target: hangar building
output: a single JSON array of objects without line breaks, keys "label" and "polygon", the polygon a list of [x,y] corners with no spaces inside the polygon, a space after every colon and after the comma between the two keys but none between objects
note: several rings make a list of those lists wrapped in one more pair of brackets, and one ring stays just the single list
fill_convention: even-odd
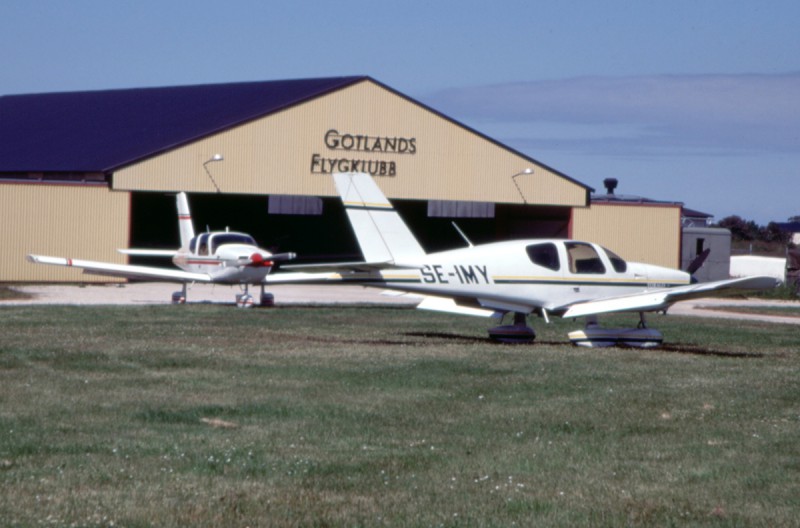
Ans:
[{"label": "hangar building", "polygon": [[[262,246],[279,251],[296,251],[305,261],[360,258],[358,248],[335,193],[330,173],[342,171],[371,172],[428,251],[464,245],[451,223],[454,219],[475,243],[522,237],[570,237],[591,239],[589,227],[575,213],[588,207],[591,188],[454,120],[374,80],[363,76],[313,79],[63,93],[0,96],[0,204],[4,220],[0,235],[0,281],[66,281],[109,280],[84,275],[74,269],[31,265],[23,259],[27,252],[123,263],[127,260],[115,248],[132,247],[174,248],[179,246],[173,193],[187,191],[197,229],[227,227],[252,234]],[[676,248],[665,264],[673,265],[680,248]]]}]

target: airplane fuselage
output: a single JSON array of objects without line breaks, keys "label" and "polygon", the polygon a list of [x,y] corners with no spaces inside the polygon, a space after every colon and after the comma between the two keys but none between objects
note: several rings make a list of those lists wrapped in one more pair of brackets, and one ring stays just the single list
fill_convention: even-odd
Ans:
[{"label": "airplane fuselage", "polygon": [[590,299],[622,295],[689,284],[690,276],[684,272],[658,266],[625,261],[598,245],[579,241],[555,239],[547,240],[536,239],[501,242],[429,254],[422,259],[406,269],[395,269],[342,275],[343,279],[389,289],[455,298],[459,297],[485,299],[487,306],[506,305],[511,312],[517,303],[520,307],[534,305],[557,311],[560,307]]},{"label": "airplane fuselage", "polygon": [[249,235],[229,232],[212,232],[202,234],[192,239],[188,248],[181,248],[173,258],[173,263],[178,267],[188,272],[208,274],[212,281],[225,284],[254,284],[261,283],[270,271],[273,265],[270,253],[258,247]]}]

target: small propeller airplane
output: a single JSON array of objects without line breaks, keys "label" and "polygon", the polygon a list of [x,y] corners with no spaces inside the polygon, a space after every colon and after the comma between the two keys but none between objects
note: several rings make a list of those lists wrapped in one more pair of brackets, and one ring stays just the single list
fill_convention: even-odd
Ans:
[{"label": "small propeller airplane", "polygon": [[[592,347],[618,345],[653,347],[663,343],[662,333],[647,327],[644,314],[648,312],[664,312],[675,302],[688,299],[772,288],[777,283],[770,277],[751,277],[696,284],[689,273],[653,265],[625,261],[611,251],[593,243],[561,239],[516,240],[474,245],[464,237],[468,247],[427,254],[370,175],[363,173],[337,173],[333,178],[364,257],[364,262],[283,266],[285,273],[275,273],[267,279],[267,283],[337,283],[360,284],[420,296],[418,308],[470,315],[495,317],[502,320],[506,314],[513,314],[513,323],[489,328],[490,338],[506,342],[532,342],[536,332],[525,323],[528,314],[537,314],[548,322],[551,315],[567,318],[587,317],[586,328],[568,334],[574,345]],[[639,312],[640,320],[636,328],[602,328],[597,323],[597,315],[613,312]],[[702,263],[702,257],[692,265],[692,274]]]},{"label": "small propeller airplane", "polygon": [[242,293],[236,295],[236,306],[244,308],[254,306],[254,299],[249,293],[249,284],[261,285],[260,305],[273,305],[272,295],[264,291],[265,279],[276,262],[288,261],[296,257],[294,253],[273,254],[259,247],[250,235],[226,230],[195,234],[186,194],[181,192],[176,197],[181,247],[177,250],[139,249],[119,249],[120,253],[133,256],[170,257],[178,269],[108,263],[60,257],[43,256],[30,254],[26,257],[32,263],[82,268],[84,273],[138,279],[182,283],[182,290],[172,294],[172,302],[176,304],[186,303],[188,283],[216,283],[242,286]]}]

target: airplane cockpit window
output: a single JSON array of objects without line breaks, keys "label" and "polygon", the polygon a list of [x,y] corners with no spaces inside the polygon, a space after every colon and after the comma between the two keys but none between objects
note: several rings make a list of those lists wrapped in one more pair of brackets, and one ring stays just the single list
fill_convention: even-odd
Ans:
[{"label": "airplane cockpit window", "polygon": [[209,233],[204,233],[199,236],[197,241],[198,249],[197,255],[209,255],[208,246],[208,239],[210,235]]},{"label": "airplane cockpit window", "polygon": [[190,252],[195,253],[197,245],[197,237],[193,237],[190,241],[189,248]]},{"label": "airplane cockpit window", "polygon": [[593,246],[585,243],[571,242],[566,242],[566,247],[569,259],[569,268],[571,273],[586,274],[602,274],[606,273],[606,269],[599,255]]},{"label": "airplane cockpit window", "polygon": [[560,264],[557,247],[552,243],[542,243],[527,246],[526,251],[530,259],[534,264],[556,271],[560,269]]},{"label": "airplane cockpit window", "polygon": [[604,248],[609,259],[615,271],[619,273],[624,273],[627,269],[627,264],[624,259],[619,256],[606,248]]},{"label": "airplane cockpit window", "polygon": [[222,245],[233,244],[238,244],[255,246],[256,242],[251,236],[239,233],[221,233],[213,235],[211,242],[211,252],[215,253],[218,247]]}]

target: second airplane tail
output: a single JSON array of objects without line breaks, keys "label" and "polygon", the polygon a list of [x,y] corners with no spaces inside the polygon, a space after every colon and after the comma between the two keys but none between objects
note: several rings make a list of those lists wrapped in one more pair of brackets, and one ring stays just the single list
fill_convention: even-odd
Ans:
[{"label": "second airplane tail", "polygon": [[186,194],[183,192],[179,192],[176,197],[176,201],[181,245],[182,248],[189,248],[190,242],[195,235],[187,198]]},{"label": "second airplane tail", "polygon": [[366,262],[392,262],[398,264],[416,260],[423,257],[426,253],[380,189],[369,173],[337,173],[333,175],[335,184],[342,201]]}]

